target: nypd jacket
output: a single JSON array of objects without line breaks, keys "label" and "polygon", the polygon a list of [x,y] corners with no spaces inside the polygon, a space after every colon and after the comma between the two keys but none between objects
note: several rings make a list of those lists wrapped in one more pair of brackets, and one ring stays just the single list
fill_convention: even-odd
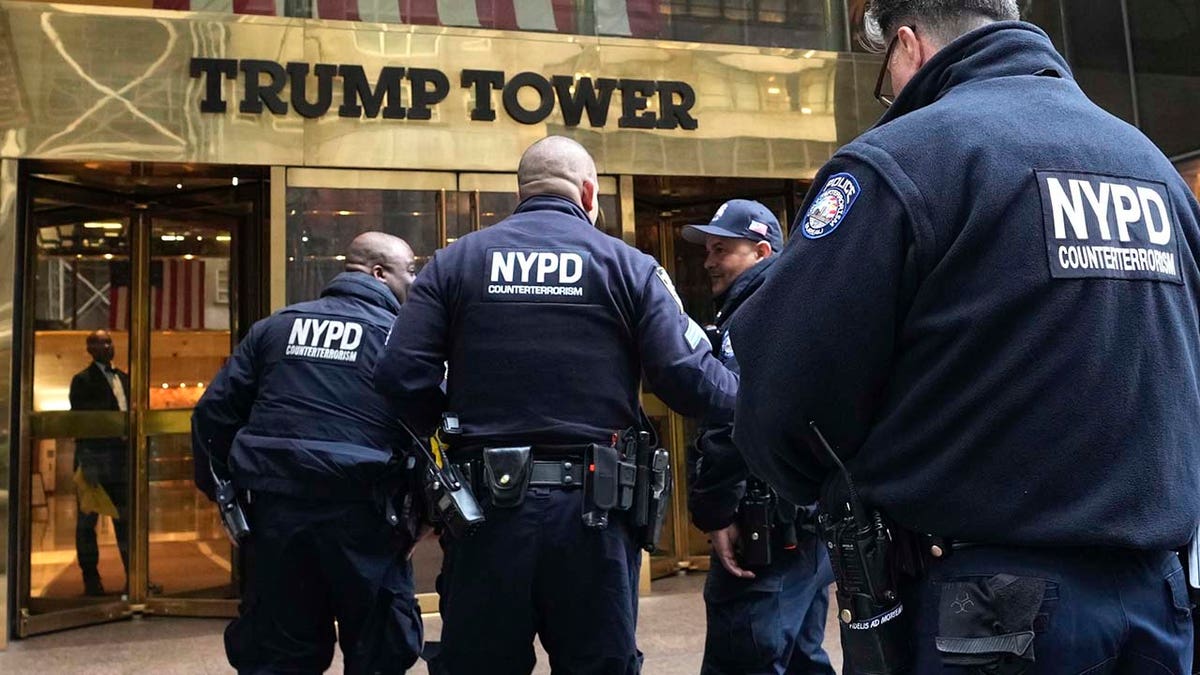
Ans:
[{"label": "nypd jacket", "polygon": [[[724,528],[734,522],[739,503],[745,493],[746,481],[750,474],[731,437],[731,425],[705,426],[699,429],[697,443],[689,448],[689,483],[688,506],[694,524],[703,531],[708,532]],[[730,319],[745,300],[761,286],[766,277],[767,271],[777,258],[772,256],[744,271],[723,294],[715,299],[718,309],[715,318],[715,332],[710,328],[714,353],[724,366],[736,374],[740,371],[729,336]]]},{"label": "nypd jacket", "polygon": [[387,476],[394,448],[400,443],[398,427],[386,401],[375,392],[370,378],[400,304],[385,284],[364,273],[348,272],[338,275],[314,301],[292,305],[255,324],[205,392],[193,413],[193,443],[196,485],[212,497],[209,457],[213,456],[220,466],[227,464],[236,487],[306,497],[350,499],[371,499],[371,488]]},{"label": "nypd jacket", "polygon": [[1175,547],[1188,541],[1200,513],[1200,273],[1197,268],[1200,209],[1173,166],[1141,133],[1087,100],[1043,32],[1029,24],[1005,21],[979,29],[943,48],[912,79],[879,125],[840,150],[822,171],[772,276],[736,316],[731,336],[743,371],[735,436],[751,468],[799,504],[814,499],[830,464],[808,430],[814,420],[845,460],[864,498],[912,530],[968,540],[1015,545],[1102,545],[1148,549]]},{"label": "nypd jacket", "polygon": [[[613,433],[637,424],[641,375],[655,394],[682,414],[731,421],[737,380],[713,356],[702,329],[686,316],[668,276],[650,257],[594,228],[578,205],[557,196],[537,196],[523,201],[511,217],[482,231],[467,235],[437,254],[417,277],[394,330],[375,375],[376,387],[396,402],[398,412],[422,431],[430,432],[445,409],[459,414],[464,444],[487,443],[569,444],[610,441]],[[445,394],[438,388],[449,364]]]}]

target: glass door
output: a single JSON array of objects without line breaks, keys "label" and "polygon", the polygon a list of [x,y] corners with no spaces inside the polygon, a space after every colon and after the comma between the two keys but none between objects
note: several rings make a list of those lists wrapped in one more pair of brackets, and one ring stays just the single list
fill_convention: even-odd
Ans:
[{"label": "glass door", "polygon": [[190,408],[229,353],[239,322],[238,268],[245,267],[245,255],[234,259],[235,238],[253,238],[260,229],[263,185],[252,168],[152,164],[31,162],[23,164],[22,191],[26,255],[22,333],[22,404],[18,483],[18,631],[22,636],[118,618],[135,612],[233,615],[236,611],[236,561],[220,532],[213,506],[191,485]]},{"label": "glass door", "polygon": [[[644,252],[655,257],[671,276],[687,313],[702,326],[711,322],[715,314],[708,274],[704,267],[705,247],[684,242],[681,233],[686,225],[707,223],[719,207],[729,199],[739,198],[760,201],[775,213],[785,233],[809,185],[808,181],[685,177],[637,177],[633,180],[636,246]],[[652,557],[651,574],[657,578],[685,570],[708,570],[710,547],[707,535],[691,524],[687,511],[687,492],[686,451],[697,435],[695,421],[674,413],[651,393],[643,394],[643,404],[658,430],[662,444],[671,453],[675,489],[659,552]]]}]

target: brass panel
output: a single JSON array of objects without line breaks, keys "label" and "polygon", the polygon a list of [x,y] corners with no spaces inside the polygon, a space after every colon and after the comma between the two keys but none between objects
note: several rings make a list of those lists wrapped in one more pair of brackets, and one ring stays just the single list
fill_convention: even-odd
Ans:
[{"label": "brass panel", "polygon": [[273,312],[283,308],[286,304],[287,253],[286,176],[286,169],[282,167],[270,167],[270,203],[269,220],[270,240],[269,262],[270,284],[270,301],[269,310]]},{"label": "brass panel", "polygon": [[458,190],[466,192],[494,192],[515,194],[519,190],[516,173],[463,173],[458,175]]},{"label": "brass panel", "polygon": [[598,176],[598,182],[599,194],[604,195],[618,195],[618,178],[613,176]]},{"label": "brass panel", "polygon": [[118,620],[130,616],[133,611],[125,602],[113,602],[35,615],[31,615],[26,610],[22,610],[17,632],[20,637],[27,637],[48,632]]},{"label": "brass panel", "polygon": [[33,413],[29,418],[32,436],[39,439],[60,438],[99,438],[122,437],[129,435],[128,413],[119,411],[49,411]]},{"label": "brass panel", "polygon": [[170,598],[162,598],[152,597],[147,599],[143,610],[146,615],[179,616],[210,618],[237,618],[239,600],[233,599]]},{"label": "brass panel", "polygon": [[191,434],[191,426],[192,410],[188,409],[166,410],[147,411],[144,415],[145,420],[142,428],[145,435],[149,436],[179,434]]},{"label": "brass panel", "polygon": [[299,188],[381,189],[386,190],[456,190],[455,174],[442,172],[389,171],[371,170],[316,169],[292,168],[287,170],[287,186]]},{"label": "brass panel", "polygon": [[7,270],[0,274],[0,410],[4,411],[0,421],[0,652],[7,647],[9,619],[8,577],[10,496],[9,492],[12,451],[11,414],[14,398],[11,386],[12,380],[16,260],[17,242],[17,162],[13,160],[0,160],[0,270]]},{"label": "brass panel", "polygon": [[[549,133],[575,137],[595,155],[601,173],[770,177],[811,177],[837,146],[869,124],[859,109],[860,90],[855,65],[877,65],[878,57],[794,49],[778,49],[522,32],[58,5],[0,0],[0,39],[10,38],[14,57],[8,67],[19,86],[2,89],[0,106],[17,112],[0,122],[2,156],[258,164],[284,166],[512,172],[524,147]],[[244,77],[222,80],[225,113],[200,113],[205,81],[190,77],[190,59],[195,57],[359,65],[373,79],[384,66],[440,69],[450,81],[450,91],[426,120],[338,117],[343,87],[334,85],[329,113],[307,120],[289,106],[286,115],[239,113]],[[695,89],[697,130],[621,128],[621,91],[613,93],[605,126],[566,126],[558,106],[540,123],[525,126],[506,115],[500,92],[492,92],[496,121],[470,120],[475,94],[459,82],[463,69],[501,70],[509,78],[520,72],[579,77],[684,81]],[[411,100],[407,78],[402,84],[403,100]],[[652,96],[649,112],[662,105]]]},{"label": "brass panel", "polygon": [[619,193],[621,209],[622,240],[631,246],[636,246],[636,219],[633,176],[623,174],[619,179]]}]

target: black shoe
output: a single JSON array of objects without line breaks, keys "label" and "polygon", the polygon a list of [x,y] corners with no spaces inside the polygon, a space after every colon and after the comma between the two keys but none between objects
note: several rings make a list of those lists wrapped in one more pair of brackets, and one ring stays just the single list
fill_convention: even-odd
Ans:
[{"label": "black shoe", "polygon": [[103,586],[98,576],[96,577],[85,577],[84,582],[84,595],[94,597],[103,596],[106,594]]}]

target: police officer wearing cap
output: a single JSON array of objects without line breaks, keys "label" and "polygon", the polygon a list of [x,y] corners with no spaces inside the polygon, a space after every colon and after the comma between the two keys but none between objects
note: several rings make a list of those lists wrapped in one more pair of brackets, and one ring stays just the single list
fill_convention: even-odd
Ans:
[{"label": "police officer wearing cap", "polygon": [[225,631],[226,656],[239,673],[321,673],[330,666],[335,640],[342,646],[346,673],[403,673],[419,658],[423,631],[408,557],[416,533],[397,532],[385,518],[384,498],[403,500],[403,458],[393,452],[406,447],[388,403],[374,390],[371,377],[382,347],[415,274],[413,251],[402,239],[379,232],[357,235],[346,252],[346,269],[323,290],[319,299],[290,306],[254,324],[200,399],[192,416],[196,485],[215,501],[216,481],[233,480],[251,530],[243,546],[244,584],[239,615]]},{"label": "police officer wearing cap", "polygon": [[[707,634],[702,673],[744,673],[833,674],[833,670],[822,646],[832,572],[823,547],[814,535],[811,522],[813,508],[800,508],[782,499],[760,479],[749,472],[726,426],[700,428],[701,442],[691,452],[689,507],[695,526],[711,535],[714,558],[704,592],[707,610]],[[709,273],[717,311],[714,324],[708,330],[715,353],[726,367],[737,373],[738,365],[727,330],[737,310],[762,284],[783,245],[781,229],[773,213],[761,203],[747,200],[732,200],[722,205],[708,224],[687,226],[682,233],[685,240],[706,246],[705,270]],[[755,549],[748,537],[767,541],[763,549]],[[749,632],[736,629],[748,624]]]},{"label": "police officer wearing cap", "polygon": [[[711,536],[713,558],[704,592],[707,611],[707,629],[702,673],[706,675],[741,674],[834,675],[829,659],[822,647],[832,573],[827,556],[812,527],[812,507],[800,508],[780,498],[760,478],[751,475],[733,442],[729,425],[700,428],[702,442],[689,451],[689,508],[694,525]],[[784,243],[781,228],[774,214],[763,203],[735,198],[721,205],[708,224],[684,227],[683,239],[706,247],[705,268],[710,277],[716,311],[714,325],[706,327],[716,355],[733,373],[739,370],[728,332],[730,321],[745,300],[761,286]],[[765,539],[765,555],[748,544],[748,537]]]},{"label": "police officer wearing cap", "polygon": [[[447,460],[469,476],[487,516],[478,533],[458,539],[443,533],[444,563],[439,588],[443,622],[441,651],[431,664],[431,672],[455,675],[527,675],[535,665],[533,638],[538,635],[555,673],[625,675],[640,672],[641,658],[635,640],[640,553],[629,513],[611,509],[602,527],[586,485],[601,480],[588,458],[608,454],[627,429],[639,427],[639,387],[643,374],[650,389],[676,411],[718,424],[731,421],[737,379],[714,358],[702,329],[687,317],[667,274],[650,257],[594,228],[598,207],[596,167],[587,151],[573,140],[551,135],[526,149],[518,168],[520,204],[512,216],[480,232],[468,234],[436,254],[417,279],[376,372],[376,385],[397,403],[397,410],[421,435],[433,432],[443,411],[455,413],[461,433],[451,437]],[[446,392],[439,388],[448,361]]]},{"label": "police officer wearing cap", "polygon": [[[830,479],[833,460],[813,430],[814,423],[851,475],[863,504],[921,543],[919,565],[896,573],[913,673],[1188,673],[1192,663],[1190,605],[1176,549],[1188,543],[1200,515],[1200,207],[1174,167],[1142,133],[1090,103],[1044,32],[1018,20],[1017,0],[873,0],[867,8],[868,34],[887,50],[878,93],[891,106],[878,125],[840,150],[818,176],[791,239],[769,279],[736,316],[731,333],[742,371],[735,438],[749,465],[787,498],[804,503],[844,480]],[[864,618],[844,607],[843,640]]]}]

